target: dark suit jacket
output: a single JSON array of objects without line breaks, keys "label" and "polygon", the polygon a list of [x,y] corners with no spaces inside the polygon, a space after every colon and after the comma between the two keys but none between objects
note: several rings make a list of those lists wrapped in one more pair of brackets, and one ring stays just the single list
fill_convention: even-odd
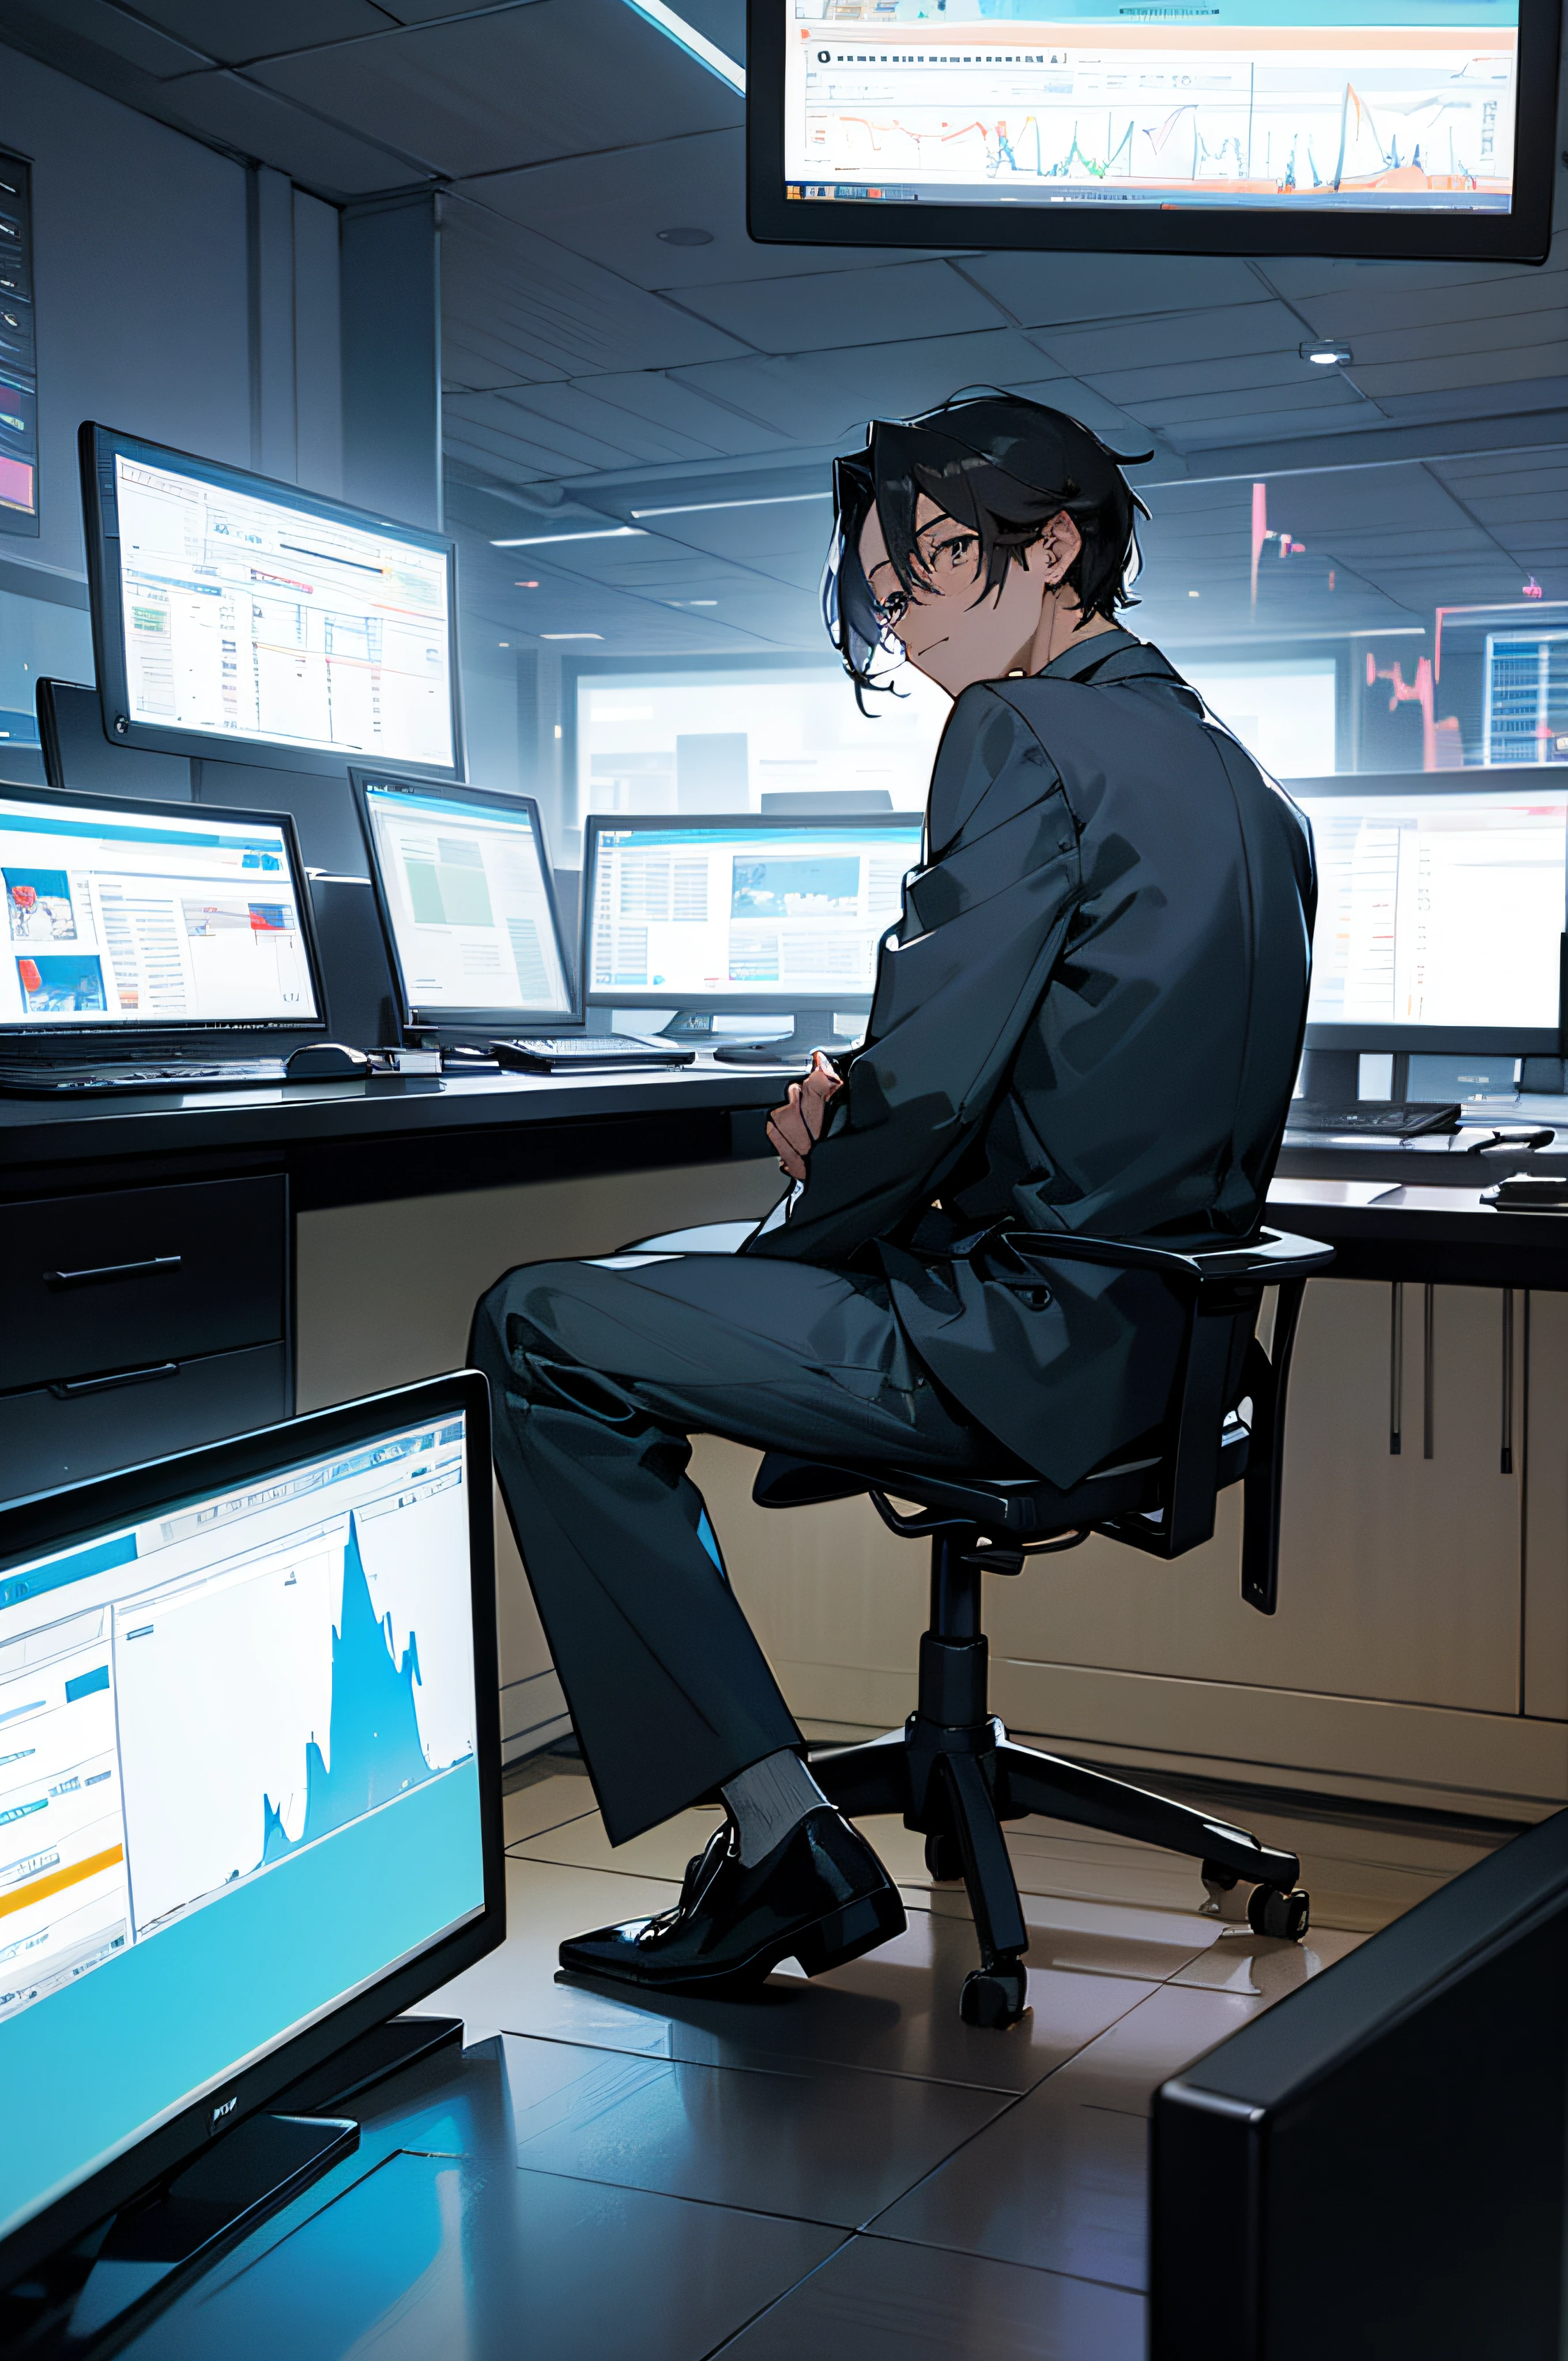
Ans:
[{"label": "dark suit jacket", "polygon": [[1303,1034],[1316,887],[1307,821],[1153,647],[1121,631],[1089,640],[1033,677],[972,686],[957,699],[933,769],[925,863],[908,881],[902,922],[883,948],[866,1043],[845,1061],[846,1080],[787,1221],[753,1236],[745,1251],[884,1274],[901,1327],[944,1391],[1031,1466],[1065,1486],[1158,1422],[1170,1381],[1176,1309],[1159,1279],[1055,1262],[1028,1286],[981,1235],[1000,1224],[1048,1237],[1072,1232],[1190,1247],[1245,1237],[1256,1227],[1285,1121]]}]

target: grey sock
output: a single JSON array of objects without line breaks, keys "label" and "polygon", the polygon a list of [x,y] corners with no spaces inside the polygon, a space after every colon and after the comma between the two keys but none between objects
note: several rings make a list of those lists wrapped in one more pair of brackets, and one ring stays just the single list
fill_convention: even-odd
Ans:
[{"label": "grey sock", "polygon": [[752,1765],[724,1784],[720,1791],[738,1831],[741,1864],[750,1868],[762,1860],[811,1811],[828,1803],[801,1757],[791,1750],[783,1750]]}]

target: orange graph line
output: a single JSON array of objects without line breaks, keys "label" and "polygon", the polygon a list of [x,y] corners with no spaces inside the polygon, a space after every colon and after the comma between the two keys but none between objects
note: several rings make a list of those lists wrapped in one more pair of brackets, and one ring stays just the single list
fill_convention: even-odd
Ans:
[{"label": "orange graph line", "polygon": [[117,1844],[71,1865],[56,1870],[35,1879],[11,1893],[0,1896],[0,1917],[12,1914],[120,1863],[123,1860],[123,1846]]}]

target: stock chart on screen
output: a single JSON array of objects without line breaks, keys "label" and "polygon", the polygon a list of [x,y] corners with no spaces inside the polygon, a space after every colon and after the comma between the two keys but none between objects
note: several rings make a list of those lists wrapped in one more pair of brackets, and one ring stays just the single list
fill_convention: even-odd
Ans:
[{"label": "stock chart on screen", "polygon": [[1135,8],[1109,0],[778,0],[790,12],[785,60],[785,183],[790,199],[871,203],[1413,212],[1508,213],[1512,196],[1519,38],[1519,0],[1177,0]]}]

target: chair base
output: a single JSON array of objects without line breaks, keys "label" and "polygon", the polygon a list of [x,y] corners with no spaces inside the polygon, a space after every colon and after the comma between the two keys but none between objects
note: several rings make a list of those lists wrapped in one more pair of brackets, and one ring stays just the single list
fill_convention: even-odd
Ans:
[{"label": "chair base", "polygon": [[[1114,1834],[1198,1860],[1217,1915],[1250,1923],[1258,1933],[1293,1940],[1308,1929],[1308,1897],[1298,1889],[1299,1861],[1234,1826],[1083,1765],[1017,1744],[984,1708],[986,1642],[981,1635],[956,1643],[927,1631],[921,1645],[921,1705],[901,1730],[867,1742],[812,1753],[811,1773],[828,1799],[850,1817],[894,1813],[927,1837],[927,1864],[934,1876],[962,1876],[974,1916],[981,1963],[963,1985],[959,2014],[973,2026],[999,2029],[1018,2021],[1025,2007],[1027,1932],[1003,1830],[1004,1821],[1036,1814]],[[949,1714],[962,1691],[981,1708],[959,1721]]]}]

